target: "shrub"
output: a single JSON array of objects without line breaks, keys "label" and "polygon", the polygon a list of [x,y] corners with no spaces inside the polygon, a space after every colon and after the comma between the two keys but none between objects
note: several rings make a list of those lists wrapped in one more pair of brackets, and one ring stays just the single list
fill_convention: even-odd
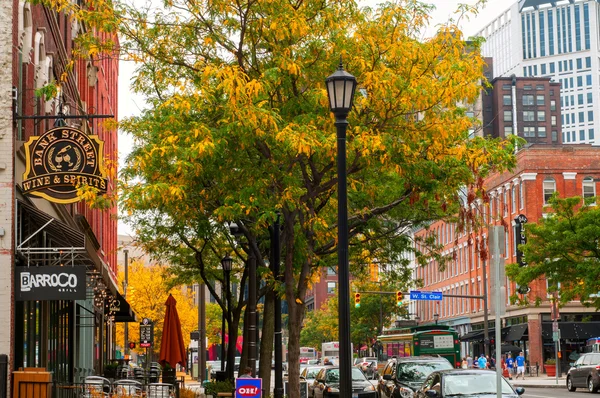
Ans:
[{"label": "shrub", "polygon": [[548,359],[545,361],[545,365],[554,365],[556,364],[556,360],[554,359]]},{"label": "shrub", "polygon": [[204,384],[205,391],[205,395],[211,395],[216,396],[220,392],[233,392],[235,387],[231,380],[227,380],[225,381],[213,381]]}]

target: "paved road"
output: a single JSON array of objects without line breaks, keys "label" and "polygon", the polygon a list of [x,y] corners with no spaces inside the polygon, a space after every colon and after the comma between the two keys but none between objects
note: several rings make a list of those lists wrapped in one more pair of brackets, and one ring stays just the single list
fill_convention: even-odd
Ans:
[{"label": "paved road", "polygon": [[525,387],[525,393],[521,396],[524,398],[595,398],[598,394],[592,394],[588,392],[584,389],[578,389],[574,392],[569,392],[566,387],[562,388],[543,388]]}]

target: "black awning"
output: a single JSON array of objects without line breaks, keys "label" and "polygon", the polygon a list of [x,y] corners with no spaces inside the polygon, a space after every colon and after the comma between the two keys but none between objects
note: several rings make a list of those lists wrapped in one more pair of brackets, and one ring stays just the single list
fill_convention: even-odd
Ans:
[{"label": "black awning", "polygon": [[504,340],[509,342],[522,340],[523,335],[527,332],[528,328],[528,324],[526,323],[522,323],[524,324],[511,325],[507,334]]},{"label": "black awning", "polygon": [[[560,333],[560,339],[581,340],[585,340],[592,337],[600,336],[600,322],[558,322]],[[542,322],[542,337],[546,339],[552,339],[552,322]]]},{"label": "black awning", "polygon": [[114,322],[136,322],[137,320],[135,313],[132,311],[131,307],[124,297],[119,293],[117,291],[117,295],[110,306],[110,312],[114,317]]},{"label": "black awning", "polygon": [[[39,228],[44,227],[44,229],[50,236],[52,240],[66,247],[75,247],[80,248],[85,246],[85,241],[84,234],[75,227],[55,218],[33,206],[18,199],[18,209],[20,213],[22,233],[27,234],[32,234]],[[22,239],[28,238],[30,236],[23,236]],[[17,241],[17,246],[21,243]],[[27,224],[28,228],[24,228]]]},{"label": "black awning", "polygon": [[460,340],[464,342],[473,341],[483,340],[483,331],[481,330],[475,330],[467,333],[460,337]]}]

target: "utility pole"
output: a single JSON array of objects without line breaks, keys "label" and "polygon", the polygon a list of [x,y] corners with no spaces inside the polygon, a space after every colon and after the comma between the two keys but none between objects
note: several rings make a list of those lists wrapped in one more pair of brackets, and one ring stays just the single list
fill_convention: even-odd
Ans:
[{"label": "utility pole", "polygon": [[[488,316],[488,294],[486,260],[482,260],[482,268],[483,278],[482,276],[483,290],[484,322],[484,352],[486,357],[489,357],[490,353],[489,325]],[[499,325],[496,325],[497,329]]]},{"label": "utility pole", "polygon": [[[274,300],[274,360],[275,364],[274,379],[274,398],[283,398],[283,377],[282,354],[282,329],[281,299],[279,293],[275,291]],[[277,218],[271,230],[272,264],[272,270],[275,281],[281,281],[280,268],[280,214],[277,214]]]},{"label": "utility pole", "polygon": [[198,348],[198,379],[201,383],[205,380],[206,362],[206,326],[205,317],[206,319],[205,310],[205,285],[199,282],[198,287],[198,329],[199,333]]},{"label": "utility pole", "polygon": [[[128,249],[124,249],[124,270],[123,293],[123,298],[126,299],[127,297],[128,275]],[[128,322],[124,322],[124,355],[126,359],[129,354],[128,328]]]}]

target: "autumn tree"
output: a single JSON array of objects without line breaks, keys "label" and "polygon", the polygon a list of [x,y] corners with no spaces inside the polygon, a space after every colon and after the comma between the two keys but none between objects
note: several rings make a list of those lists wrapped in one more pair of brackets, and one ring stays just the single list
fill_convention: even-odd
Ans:
[{"label": "autumn tree", "polygon": [[[565,304],[576,299],[585,304],[600,308],[600,298],[597,294],[600,290],[600,248],[600,210],[597,205],[597,198],[589,198],[584,202],[581,197],[560,198],[556,193],[549,201],[547,217],[540,218],[536,223],[526,223],[527,243],[519,246],[527,260],[527,267],[516,264],[507,265],[507,275],[520,286],[527,287],[539,281],[548,281],[548,293],[558,292],[559,304]],[[529,295],[514,294],[511,300],[523,304],[543,301],[545,297],[536,296],[533,290]]]},{"label": "autumn tree", "polygon": [[[167,266],[147,266],[136,260],[129,265],[128,279],[127,300],[140,321],[143,317],[154,321],[154,340],[153,351],[158,354],[160,350],[164,318],[166,309],[165,302],[171,293],[177,302],[177,309],[181,324],[182,334],[187,348],[190,342],[190,333],[197,329],[198,321],[197,308],[194,304],[193,295],[189,293],[183,295],[181,286],[172,286]],[[128,324],[129,341],[137,342],[135,353],[143,353],[144,349],[139,347],[139,322],[132,322]],[[124,323],[118,322],[117,326],[116,339],[117,344],[124,344]],[[124,276],[123,272],[119,272],[119,284],[121,287]],[[209,316],[210,320],[214,326],[214,320]]]},{"label": "autumn tree", "polygon": [[[347,144],[350,256],[351,272],[357,272],[375,257],[403,279],[409,274],[401,254],[412,252],[420,265],[433,253],[425,240],[417,245],[406,232],[410,228],[457,213],[461,186],[478,187],[488,172],[514,165],[513,142],[469,137],[468,132],[475,122],[460,104],[473,102],[481,90],[483,64],[477,40],[467,42],[455,25],[440,26],[433,37],[423,38],[431,7],[415,1],[386,2],[377,9],[359,8],[354,1],[303,0],[295,2],[264,0],[227,0],[193,1],[171,0],[149,14],[143,10],[128,9],[127,23],[123,25],[124,49],[141,64],[132,86],[147,97],[149,107],[140,115],[121,124],[134,137],[135,145],[122,174],[126,184],[121,200],[146,249],[176,265],[183,276],[201,278],[213,293],[215,280],[222,280],[219,259],[229,252],[236,254],[236,279],[244,286],[249,258],[256,259],[262,279],[289,303],[289,362],[299,361],[300,328],[305,316],[305,296],[316,273],[336,263],[337,212],[336,137],[323,80],[342,59],[347,70],[356,76],[360,86],[350,118]],[[267,265],[268,227],[275,219],[277,210],[281,216],[283,282],[276,281]],[[231,301],[234,310],[227,323],[235,326],[241,315],[245,297],[241,295]],[[243,237],[236,241],[229,233],[226,222],[236,222]],[[290,367],[289,384],[299,385],[298,368]],[[263,344],[269,344],[269,333],[263,333]],[[216,296],[218,304],[225,309],[225,301]]]}]

